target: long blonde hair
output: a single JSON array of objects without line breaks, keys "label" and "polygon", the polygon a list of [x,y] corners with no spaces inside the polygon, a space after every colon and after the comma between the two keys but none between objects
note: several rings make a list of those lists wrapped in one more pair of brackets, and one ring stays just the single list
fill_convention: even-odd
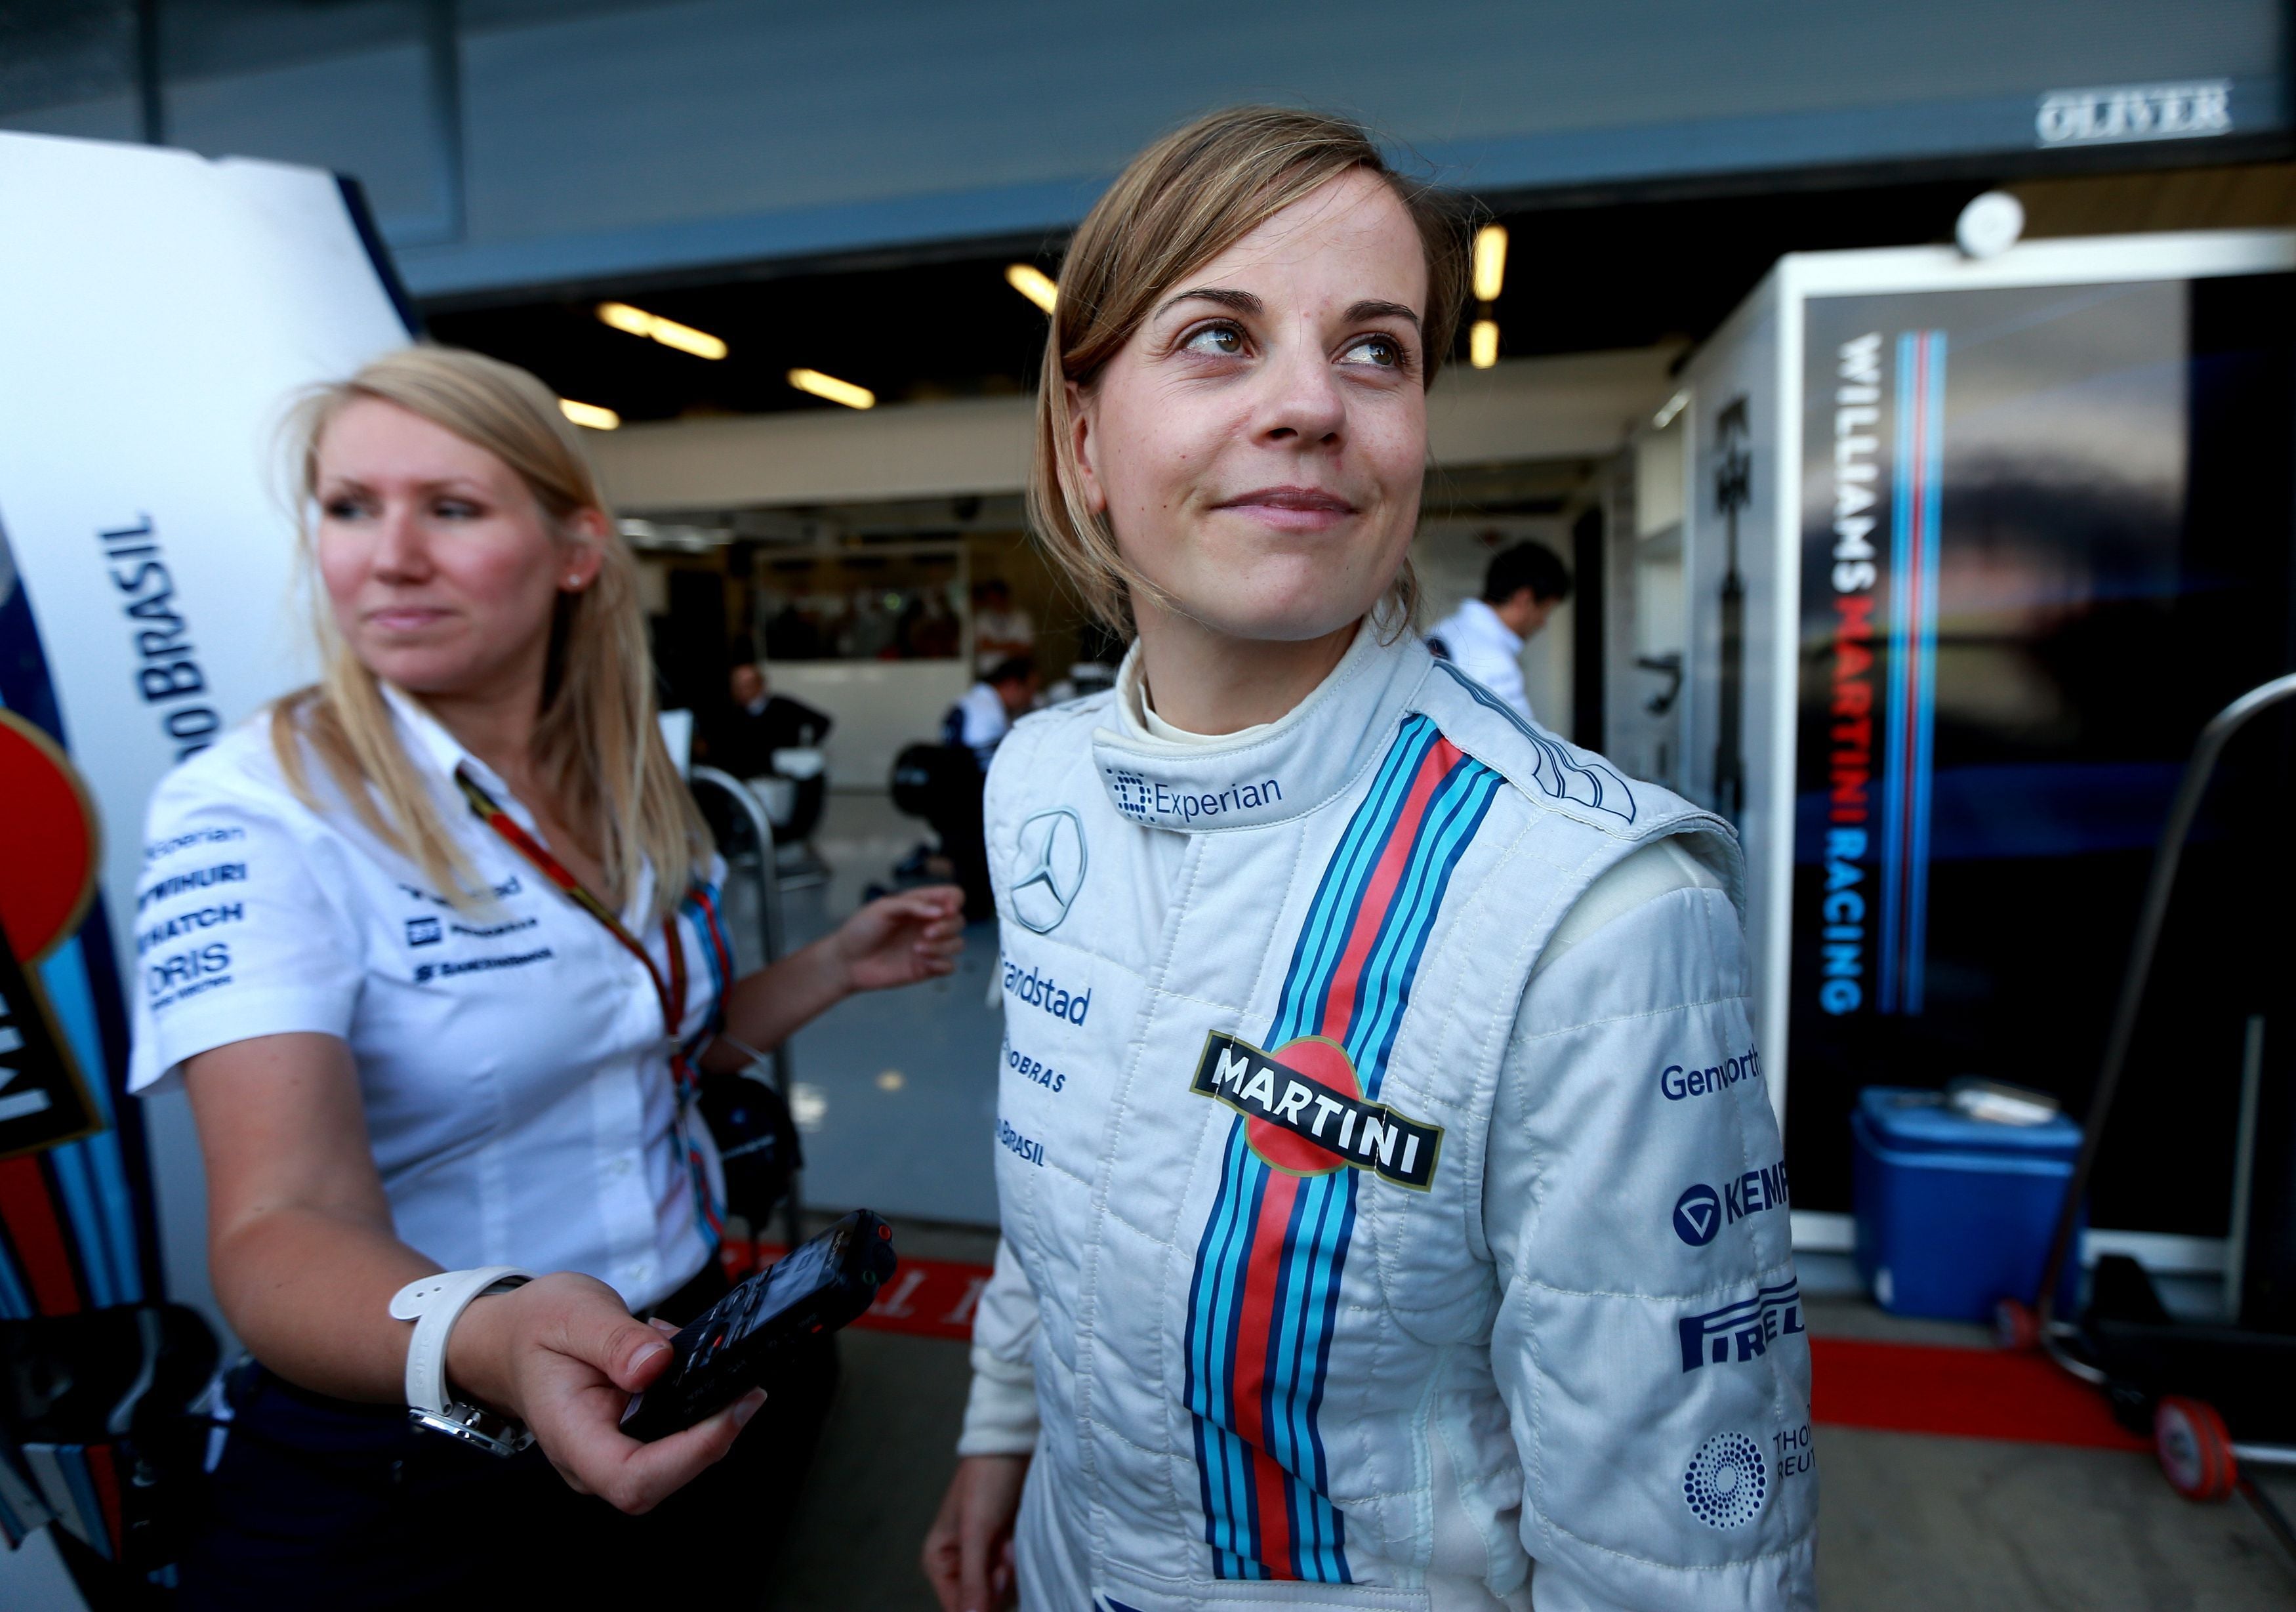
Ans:
[{"label": "long blonde hair", "polygon": [[653,918],[673,909],[712,852],[709,833],[660,738],[651,662],[633,555],[613,523],[591,465],[551,392],[525,370],[465,350],[417,345],[384,354],[345,381],[316,388],[297,401],[285,426],[298,511],[299,545],[324,670],[319,682],[275,702],[271,713],[271,742],[292,788],[319,810],[304,762],[304,744],[315,751],[353,810],[373,833],[417,864],[437,890],[462,908],[483,906],[485,888],[440,818],[432,793],[406,752],[375,675],[352,654],[316,581],[315,514],[320,442],[332,423],[353,402],[375,399],[398,407],[493,454],[518,474],[554,529],[584,509],[606,514],[598,574],[586,589],[558,595],[541,709],[533,739],[536,762],[577,834],[596,851],[610,887],[601,894],[619,909],[638,887],[649,862],[655,875]]},{"label": "long blonde hair", "polygon": [[[1242,106],[1205,116],[1164,136],[1137,155],[1087,215],[1067,251],[1048,330],[1037,399],[1036,437],[1026,499],[1030,524],[1041,546],[1098,619],[1119,629],[1128,627],[1131,590],[1158,590],[1122,557],[1108,520],[1088,505],[1076,456],[1067,382],[1087,392],[1173,284],[1275,215],[1343,174],[1363,169],[1387,182],[1413,217],[1426,252],[1430,287],[1423,326],[1423,382],[1431,384],[1450,349],[1467,289],[1466,214],[1455,201],[1398,175],[1361,126],[1328,115],[1280,107]],[[1408,622],[1416,585],[1407,558],[1389,593],[1397,621]]]}]

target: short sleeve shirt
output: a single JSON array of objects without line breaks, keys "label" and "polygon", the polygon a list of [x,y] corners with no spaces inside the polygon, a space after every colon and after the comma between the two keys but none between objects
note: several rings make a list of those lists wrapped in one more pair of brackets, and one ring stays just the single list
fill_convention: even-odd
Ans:
[{"label": "short sleeve shirt", "polygon": [[[409,698],[387,687],[402,743],[423,776],[441,819],[491,893],[480,913],[456,907],[408,859],[366,830],[308,749],[305,769],[318,809],[297,797],[274,755],[267,717],[244,725],[165,777],[152,800],[135,922],[137,969],[130,1090],[157,1090],[194,1055],[240,1040],[295,1031],[338,1035],[353,1052],[373,1151],[401,1240],[451,1270],[497,1263],[594,1275],[643,1310],[696,1275],[713,1248],[695,1177],[717,1169],[700,1116],[681,1114],[660,997],[638,958],[472,813],[453,778],[460,766],[531,834],[534,819],[499,779]],[[666,981],[672,935],[685,952],[683,1040],[706,1030],[726,983],[715,911],[723,864],[714,864],[668,925],[645,920],[651,880],[621,917]]]}]

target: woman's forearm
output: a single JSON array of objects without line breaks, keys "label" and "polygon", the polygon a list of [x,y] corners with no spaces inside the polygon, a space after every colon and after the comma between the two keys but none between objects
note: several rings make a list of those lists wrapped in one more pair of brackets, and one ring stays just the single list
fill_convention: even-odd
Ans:
[{"label": "woman's forearm", "polygon": [[714,1045],[702,1061],[711,1070],[740,1069],[750,1060],[742,1046],[765,1051],[777,1046],[800,1028],[852,992],[850,971],[835,953],[832,937],[816,942],[739,980],[727,991],[725,1002],[725,1038]]},{"label": "woman's forearm", "polygon": [[405,1361],[413,1326],[389,1317],[390,1296],[407,1282],[438,1271],[440,1267],[369,1221],[295,1205],[251,1215],[211,1239],[209,1263],[218,1301],[234,1330],[264,1366],[300,1387],[345,1399],[386,1403],[403,1402]]}]

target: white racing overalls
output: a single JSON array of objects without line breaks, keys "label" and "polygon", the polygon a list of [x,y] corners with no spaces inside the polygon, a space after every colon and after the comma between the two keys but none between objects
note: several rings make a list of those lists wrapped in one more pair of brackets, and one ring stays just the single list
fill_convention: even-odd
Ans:
[{"label": "white racing overalls", "polygon": [[[1027,719],[1001,748],[988,785],[987,835],[1001,922],[1005,1043],[996,1131],[1004,1245],[975,1325],[976,1402],[1031,1375],[1039,1416],[1017,1542],[1024,1607],[1048,1612],[1236,1608],[1785,1608],[1811,1607],[1816,1499],[1808,1407],[1808,1355],[1790,1246],[1785,1168],[1751,1025],[1735,842],[1724,824],[1529,725],[1413,640],[1382,647],[1368,630],[1316,694],[1274,727],[1200,748],[1126,736],[1103,695]],[[1720,876],[1643,903],[1540,966],[1554,928],[1598,876],[1665,835]]]}]

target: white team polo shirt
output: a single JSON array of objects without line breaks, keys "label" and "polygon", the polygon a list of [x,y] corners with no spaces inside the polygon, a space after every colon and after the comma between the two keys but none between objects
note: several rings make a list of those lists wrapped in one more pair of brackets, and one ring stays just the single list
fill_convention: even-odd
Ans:
[{"label": "white team polo shirt", "polygon": [[[641,1312],[694,1277],[712,1253],[685,1155],[660,997],[637,958],[475,815],[452,779],[460,765],[530,834],[535,822],[504,783],[410,699],[386,687],[405,748],[428,778],[440,818],[493,893],[493,910],[476,916],[453,908],[408,859],[383,845],[359,823],[314,753],[305,768],[324,810],[314,811],[290,789],[273,753],[267,713],[237,728],[164,778],[151,804],[134,927],[137,966],[130,1091],[157,1089],[194,1055],[239,1040],[295,1031],[340,1036],[355,1057],[372,1147],[400,1239],[451,1270],[494,1264],[581,1271],[606,1282]],[[685,955],[685,1037],[702,1030],[726,983],[692,895],[676,925]],[[668,979],[664,926],[643,922],[652,876],[621,918]],[[717,1162],[697,1114],[690,1128],[713,1177]],[[714,907],[722,861],[703,893]]]}]

